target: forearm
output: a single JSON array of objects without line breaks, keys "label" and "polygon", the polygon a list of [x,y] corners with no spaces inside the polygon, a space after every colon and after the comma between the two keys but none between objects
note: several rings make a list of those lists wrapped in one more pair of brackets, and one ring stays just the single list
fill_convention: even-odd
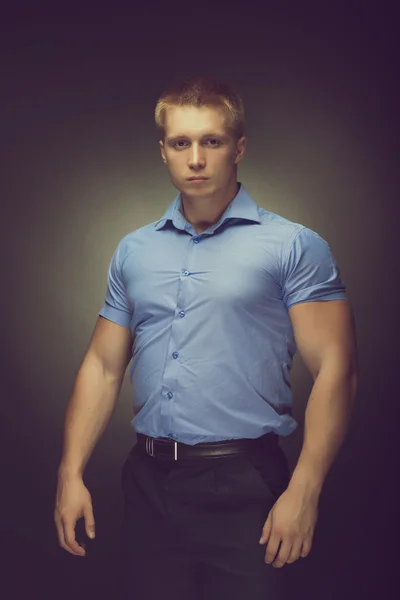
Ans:
[{"label": "forearm", "polygon": [[116,404],[122,383],[122,378],[116,379],[106,375],[99,362],[92,358],[86,357],[77,375],[71,397],[66,410],[64,430],[63,452],[58,472],[59,476],[82,476],[87,463],[97,442],[106,428]]},{"label": "forearm", "polygon": [[289,488],[301,493],[318,498],[321,492],[323,483],[346,436],[348,429],[357,390],[357,377],[355,373],[347,374],[336,373],[332,370],[326,369],[317,376],[306,408],[303,446],[296,467],[293,472],[290,483]]}]

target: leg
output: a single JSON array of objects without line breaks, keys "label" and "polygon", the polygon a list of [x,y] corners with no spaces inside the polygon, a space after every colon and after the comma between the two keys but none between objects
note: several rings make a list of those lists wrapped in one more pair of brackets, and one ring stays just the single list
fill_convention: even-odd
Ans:
[{"label": "leg", "polygon": [[206,565],[200,578],[200,580],[198,600],[220,600],[223,598],[229,598],[229,600],[282,600],[288,598],[284,591],[284,580],[282,579],[283,573],[278,573],[272,574],[267,570],[273,567],[265,565],[264,577],[260,575],[255,577],[247,575],[239,575],[230,573],[209,565]]},{"label": "leg", "polygon": [[195,567],[188,557],[177,551],[172,551],[158,549],[152,553],[146,552],[139,555],[135,553],[123,557],[121,563],[121,595],[117,596],[119,600],[160,600],[195,600]]},{"label": "leg", "polygon": [[239,600],[246,598],[250,600],[276,600],[284,597],[282,569],[276,569],[264,561],[266,547],[258,543],[263,526],[274,503],[287,486],[289,479],[289,470],[283,451],[279,448],[266,451],[257,456],[217,459],[190,469],[186,474],[182,468],[170,473],[168,480],[169,500],[176,499],[176,507],[171,512],[175,517],[184,538],[186,547],[192,549],[200,566],[198,574],[198,600],[219,600],[223,597]]},{"label": "leg", "polygon": [[141,455],[136,446],[129,456],[122,470],[122,486],[125,498],[125,507],[121,533],[120,563],[121,569],[121,600],[160,600],[195,600],[195,564],[179,545],[176,533],[165,509],[165,500],[163,496],[163,486],[168,473],[168,468],[158,465],[149,457]]}]

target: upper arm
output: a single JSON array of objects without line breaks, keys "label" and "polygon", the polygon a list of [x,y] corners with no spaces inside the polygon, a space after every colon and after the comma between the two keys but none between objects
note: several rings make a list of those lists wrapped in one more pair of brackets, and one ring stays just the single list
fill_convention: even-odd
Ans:
[{"label": "upper arm", "polygon": [[357,353],[355,327],[353,314],[348,300],[331,300],[333,301],[307,302],[295,304],[289,310],[289,314],[293,327],[295,339],[301,356],[306,366],[315,379],[325,362],[330,365],[334,364],[341,372],[352,373],[357,372]]},{"label": "upper arm", "polygon": [[100,363],[106,375],[113,379],[119,379],[123,377],[127,366],[132,356],[132,335],[130,329],[122,326],[99,315],[97,320],[87,352],[88,359],[93,358]]}]

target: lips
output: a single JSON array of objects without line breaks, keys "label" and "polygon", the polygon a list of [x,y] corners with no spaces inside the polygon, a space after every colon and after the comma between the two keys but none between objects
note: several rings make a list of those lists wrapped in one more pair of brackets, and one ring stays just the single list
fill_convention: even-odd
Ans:
[{"label": "lips", "polygon": [[209,178],[203,177],[192,177],[187,179],[190,181],[197,180],[206,180]]}]

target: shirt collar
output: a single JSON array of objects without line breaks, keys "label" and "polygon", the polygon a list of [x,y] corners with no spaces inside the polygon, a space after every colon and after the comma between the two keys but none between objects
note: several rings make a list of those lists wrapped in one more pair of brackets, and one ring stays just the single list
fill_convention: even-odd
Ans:
[{"label": "shirt collar", "polygon": [[[238,183],[240,187],[238,193],[229,204],[217,223],[213,224],[210,229],[214,230],[222,224],[226,219],[240,219],[254,222],[261,223],[256,203],[252,199],[241,182]],[[171,222],[178,229],[184,230],[187,222],[181,209],[182,205],[181,194],[180,192],[171,203],[162,217],[155,225],[155,230],[160,230],[165,226],[167,222]]]}]

